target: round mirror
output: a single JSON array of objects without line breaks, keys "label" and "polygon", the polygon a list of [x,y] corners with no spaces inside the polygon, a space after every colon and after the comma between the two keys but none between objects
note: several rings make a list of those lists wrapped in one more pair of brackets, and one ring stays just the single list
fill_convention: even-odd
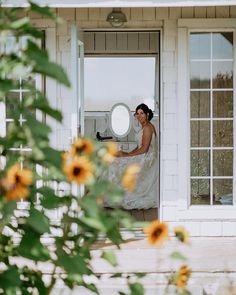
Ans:
[{"label": "round mirror", "polygon": [[114,136],[119,138],[124,137],[130,132],[131,126],[131,115],[130,110],[128,106],[122,103],[118,103],[113,106],[110,112],[110,127],[111,131]]}]

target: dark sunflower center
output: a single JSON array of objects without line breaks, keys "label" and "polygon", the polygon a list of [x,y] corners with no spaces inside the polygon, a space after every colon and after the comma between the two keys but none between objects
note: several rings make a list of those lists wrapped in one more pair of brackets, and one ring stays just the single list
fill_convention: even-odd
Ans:
[{"label": "dark sunflower center", "polygon": [[15,181],[16,183],[20,183],[20,178],[16,173],[15,177]]},{"label": "dark sunflower center", "polygon": [[76,149],[76,153],[78,153],[78,154],[82,152],[82,150],[83,152],[86,147],[85,143],[84,145],[83,143],[82,145],[78,147],[77,145]]},{"label": "dark sunflower center", "polygon": [[162,233],[162,229],[158,228],[158,230],[157,228],[155,232],[154,230],[153,236],[155,237],[159,237]]},{"label": "dark sunflower center", "polygon": [[81,170],[81,168],[77,167],[76,166],[73,170],[73,175],[78,176],[80,174]]}]

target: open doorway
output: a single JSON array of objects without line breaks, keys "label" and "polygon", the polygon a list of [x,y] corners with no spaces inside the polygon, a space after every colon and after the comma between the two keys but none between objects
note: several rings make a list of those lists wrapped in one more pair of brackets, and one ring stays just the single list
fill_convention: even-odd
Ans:
[{"label": "open doorway", "polygon": [[[111,140],[117,142],[120,150],[129,151],[136,147],[135,136],[138,130],[133,123],[129,133],[122,138],[117,138],[112,134],[109,122],[110,111],[115,104],[120,103],[125,103],[133,115],[137,105],[144,103],[153,111],[154,115],[152,122],[156,129],[159,139],[159,57],[159,31],[87,31],[83,32],[85,49],[84,66],[84,133],[100,140]],[[135,208],[127,211],[138,220],[143,221],[149,221],[158,218],[158,208],[138,209]],[[156,192],[157,204],[159,204],[159,178]]]}]

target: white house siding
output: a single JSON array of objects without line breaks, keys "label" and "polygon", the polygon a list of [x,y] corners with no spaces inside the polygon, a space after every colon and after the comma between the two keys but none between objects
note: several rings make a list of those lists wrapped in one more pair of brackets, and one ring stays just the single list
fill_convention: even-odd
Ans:
[{"label": "white house siding", "polygon": [[[178,124],[180,119],[184,114],[178,111],[179,102],[177,85],[178,67],[178,19],[212,19],[218,18],[227,20],[236,17],[236,6],[228,6],[214,7],[210,7],[185,7],[169,8],[165,7],[159,8],[123,8],[122,11],[126,14],[127,22],[124,27],[126,29],[159,29],[161,30],[161,97],[160,101],[161,117],[161,143],[160,182],[161,195],[160,195],[162,207],[160,213],[162,220],[167,221],[173,225],[181,223],[185,225],[194,236],[231,236],[236,234],[236,230],[230,226],[234,215],[234,211],[230,212],[228,220],[218,219],[214,218],[214,211],[210,210],[209,218],[205,220],[197,220],[198,214],[197,210],[185,220],[178,210],[179,198],[181,200],[179,184],[179,172],[181,168],[181,164],[179,160],[179,133]],[[107,14],[112,10],[109,8],[57,8],[57,14],[66,20],[65,24],[57,27],[54,32],[55,36],[51,39],[47,38],[47,45],[58,62],[62,64],[70,75],[70,23],[75,22],[81,30],[86,29],[111,29],[110,25],[106,20]],[[49,95],[55,105],[62,110],[64,117],[63,125],[57,125],[54,134],[53,141],[57,147],[65,149],[67,148],[71,140],[70,136],[71,110],[70,102],[72,98],[70,91],[61,85],[54,86],[54,93]],[[36,15],[31,15],[37,25],[44,27],[49,27],[53,24],[44,20],[38,19]],[[48,89],[51,84],[47,83]],[[226,213],[222,213],[223,218]]]},{"label": "white house siding", "polygon": [[[227,20],[236,18],[236,6],[228,7],[203,7],[153,8],[125,8],[121,10],[128,16],[125,28],[138,29],[144,28],[149,29],[161,29],[161,148],[161,161],[160,165],[161,175],[161,218],[172,226],[183,224],[188,229],[193,237],[189,248],[182,249],[190,259],[189,264],[193,271],[193,276],[191,280],[191,286],[194,295],[203,295],[202,285],[210,295],[216,294],[216,289],[227,279],[236,281],[235,266],[236,225],[234,221],[236,215],[234,210],[225,211],[218,208],[217,216],[214,208],[205,207],[201,210],[196,210],[182,213],[178,208],[180,198],[179,175],[181,164],[179,157],[179,121],[184,114],[178,111],[179,102],[178,91],[178,46],[182,47],[178,42],[178,19],[199,19],[200,24],[202,19],[214,19],[218,18]],[[70,23],[75,21],[80,29],[95,29],[99,28],[110,29],[110,25],[105,21],[107,14],[112,10],[108,8],[72,8],[68,9],[57,9],[57,14],[66,19],[66,23],[54,29],[52,22],[32,16],[39,27],[50,29],[46,36],[46,43],[52,57],[64,66],[70,75]],[[128,274],[139,271],[149,273],[144,281],[147,295],[162,294],[166,278],[166,274],[170,269],[169,259],[162,258],[176,247],[172,244],[162,250],[152,248],[142,239],[124,245],[118,255],[120,265],[118,270]],[[52,103],[63,111],[64,117],[63,125],[53,125],[54,133],[52,137],[53,144],[60,148],[66,148],[70,141],[70,134],[71,94],[69,90],[51,81],[47,81],[47,92]],[[118,294],[116,290],[124,287],[125,283],[121,280],[108,280],[108,274],[114,271],[99,259],[100,251],[94,251],[94,266],[97,272],[103,275],[99,285],[102,295],[108,295]],[[78,294],[81,290],[76,289],[70,292],[62,286],[58,286],[53,294]],[[203,211],[207,213],[207,218],[198,218]],[[92,294],[84,290],[81,294]],[[105,245],[104,249],[109,248]]]}]

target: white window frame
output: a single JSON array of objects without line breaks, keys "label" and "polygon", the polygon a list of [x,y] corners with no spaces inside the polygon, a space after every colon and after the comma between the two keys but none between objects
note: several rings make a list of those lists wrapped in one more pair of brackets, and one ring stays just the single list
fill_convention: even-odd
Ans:
[{"label": "white window frame", "polygon": [[[178,153],[179,167],[179,192],[177,216],[177,220],[210,220],[208,219],[236,220],[236,142],[236,119],[236,66],[236,19],[178,19],[178,69],[178,102],[179,123],[178,127],[179,143]],[[189,40],[190,32],[215,32],[228,31],[233,32],[234,48],[233,57],[234,61],[233,76],[233,103],[234,107],[233,114],[234,118],[233,131],[234,142],[233,183],[233,205],[191,205],[190,202],[190,129],[190,85]]]}]

